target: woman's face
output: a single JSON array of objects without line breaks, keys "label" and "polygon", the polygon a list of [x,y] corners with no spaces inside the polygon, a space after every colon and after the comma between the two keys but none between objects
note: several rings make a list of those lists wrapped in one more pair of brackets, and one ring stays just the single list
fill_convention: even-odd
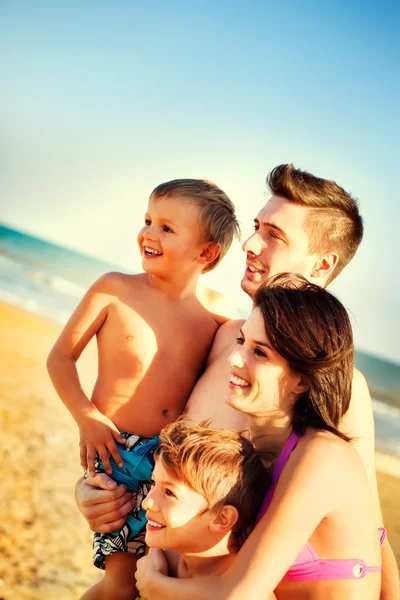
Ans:
[{"label": "woman's face", "polygon": [[247,414],[261,417],[278,418],[288,416],[295,400],[304,389],[300,376],[291,370],[287,361],[272,348],[265,333],[262,314],[259,308],[254,308],[250,316],[243,326],[240,335],[237,339],[235,348],[229,358],[231,371],[227,401],[232,407]]}]

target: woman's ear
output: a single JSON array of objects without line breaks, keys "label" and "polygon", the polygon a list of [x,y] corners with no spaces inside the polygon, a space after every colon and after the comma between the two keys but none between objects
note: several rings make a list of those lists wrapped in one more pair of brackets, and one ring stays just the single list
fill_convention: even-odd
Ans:
[{"label": "woman's ear", "polygon": [[232,531],[234,527],[238,520],[239,516],[237,508],[231,505],[225,505],[218,512],[215,517],[211,522],[209,526],[210,530],[215,533],[220,533],[224,535]]},{"label": "woman's ear", "polygon": [[294,387],[293,392],[297,395],[301,394],[308,390],[309,388],[308,382],[306,377],[303,375],[298,375],[298,380]]}]

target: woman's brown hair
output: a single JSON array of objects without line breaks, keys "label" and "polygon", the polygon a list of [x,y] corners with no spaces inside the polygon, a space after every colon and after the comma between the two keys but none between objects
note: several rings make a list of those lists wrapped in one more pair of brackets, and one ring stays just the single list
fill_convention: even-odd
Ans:
[{"label": "woman's brown hair", "polygon": [[286,360],[293,371],[303,376],[307,388],[297,400],[293,408],[293,430],[301,436],[308,426],[329,431],[347,441],[351,439],[338,429],[340,421],[348,409],[350,401],[354,364],[354,348],[351,324],[346,310],[337,298],[324,289],[307,281],[303,276],[284,273],[271,278],[256,292],[254,303],[262,312],[265,330],[269,343]]}]

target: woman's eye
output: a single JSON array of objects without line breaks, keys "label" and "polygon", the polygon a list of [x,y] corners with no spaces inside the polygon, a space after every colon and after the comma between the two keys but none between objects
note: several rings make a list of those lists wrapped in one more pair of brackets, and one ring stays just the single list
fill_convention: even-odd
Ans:
[{"label": "woman's eye", "polygon": [[267,357],[267,355],[264,351],[259,348],[255,348],[254,353],[259,356],[263,357]]},{"label": "woman's eye", "polygon": [[239,336],[239,337],[236,338],[236,343],[239,345],[243,345],[244,343],[244,338]]}]

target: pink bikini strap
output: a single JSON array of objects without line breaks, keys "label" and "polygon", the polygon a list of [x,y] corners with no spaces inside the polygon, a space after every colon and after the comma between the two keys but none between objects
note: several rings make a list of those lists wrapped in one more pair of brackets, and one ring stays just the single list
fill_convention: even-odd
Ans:
[{"label": "pink bikini strap", "polygon": [[381,532],[380,543],[381,547],[387,536],[387,532],[385,528],[383,527],[381,527],[377,530]]}]

